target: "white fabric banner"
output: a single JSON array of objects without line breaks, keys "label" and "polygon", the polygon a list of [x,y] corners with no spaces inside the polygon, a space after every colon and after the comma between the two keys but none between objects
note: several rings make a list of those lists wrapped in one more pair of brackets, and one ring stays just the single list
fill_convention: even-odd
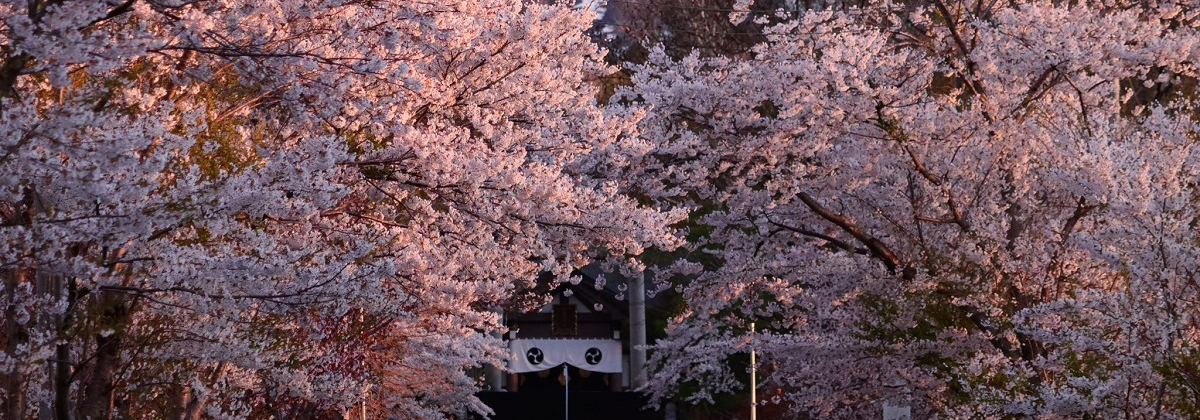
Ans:
[{"label": "white fabric banner", "polygon": [[621,373],[621,344],[620,340],[604,339],[515,339],[509,341],[510,354],[508,370],[517,373],[534,372],[553,368],[567,363],[580,369],[597,372]]}]

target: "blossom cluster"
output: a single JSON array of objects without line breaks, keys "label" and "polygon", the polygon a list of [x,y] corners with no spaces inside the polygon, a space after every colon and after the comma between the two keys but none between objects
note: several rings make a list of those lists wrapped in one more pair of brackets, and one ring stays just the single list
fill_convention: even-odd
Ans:
[{"label": "blossom cluster", "polygon": [[711,401],[717,393],[745,390],[745,374],[730,363],[751,349],[758,351],[761,387],[776,392],[775,402],[818,419],[877,417],[882,403],[910,406],[916,418],[1195,418],[1200,348],[1198,208],[1200,169],[1194,94],[1200,46],[1195,3],[1082,1],[930,2],[885,2],[810,10],[770,28],[748,57],[691,56],[675,59],[659,48],[635,68],[632,86],[617,94],[626,106],[644,109],[640,132],[656,146],[634,173],[647,195],[694,210],[686,233],[695,237],[689,261],[675,266],[688,310],[673,319],[666,339],[654,346],[652,383],[645,389],[657,398]]},{"label": "blossom cluster", "polygon": [[612,174],[649,149],[632,134],[634,118],[597,107],[593,80],[611,71],[601,60],[603,52],[583,33],[594,17],[565,7],[496,0],[378,1],[2,1],[0,6],[0,304],[4,329],[0,336],[0,418],[20,419],[52,413],[81,418],[327,418],[365,401],[379,417],[438,418],[465,410],[488,411],[471,395],[478,388],[466,371],[482,363],[498,363],[499,342],[487,332],[502,329],[496,310],[545,270],[563,276],[598,255],[635,256],[647,246],[676,246],[666,227],[683,213],[660,212],[634,200]]}]

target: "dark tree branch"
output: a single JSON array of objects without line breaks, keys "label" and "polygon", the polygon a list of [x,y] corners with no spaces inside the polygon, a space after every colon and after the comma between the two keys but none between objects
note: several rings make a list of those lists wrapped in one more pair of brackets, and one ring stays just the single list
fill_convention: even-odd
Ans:
[{"label": "dark tree branch", "polygon": [[859,254],[868,255],[870,251],[864,248],[854,246],[846,242],[828,235],[817,232],[785,225],[777,222],[768,220],[771,224],[785,230],[802,235],[816,238],[824,240],[835,247],[847,251]]},{"label": "dark tree branch", "polygon": [[865,246],[872,256],[880,260],[890,272],[895,273],[901,264],[899,257],[887,247],[884,243],[868,233],[847,217],[827,209],[806,193],[800,192],[796,195],[809,209],[819,216],[836,225],[849,234]]}]

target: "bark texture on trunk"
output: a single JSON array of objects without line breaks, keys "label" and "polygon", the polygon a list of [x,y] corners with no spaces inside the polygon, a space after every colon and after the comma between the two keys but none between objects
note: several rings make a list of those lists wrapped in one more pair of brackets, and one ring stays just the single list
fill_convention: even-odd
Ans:
[{"label": "bark texture on trunk", "polygon": [[73,380],[73,365],[70,360],[71,356],[71,343],[69,336],[73,327],[78,300],[77,288],[74,279],[67,279],[66,290],[66,295],[68,306],[58,326],[58,335],[63,341],[56,346],[56,354],[54,364],[54,376],[53,380],[54,394],[54,406],[53,410],[54,420],[72,420],[71,393],[71,384]]},{"label": "bark texture on trunk", "polygon": [[[19,346],[27,342],[29,337],[26,326],[17,321],[19,309],[15,303],[17,286],[24,282],[27,275],[27,270],[10,269],[0,269],[0,275],[4,283],[4,290],[5,304],[3,312],[2,325],[3,329],[0,333],[0,342],[3,346],[5,352],[10,355],[15,354]],[[0,418],[9,419],[24,419],[25,395],[24,387],[26,380],[18,369],[11,372],[0,372],[0,386],[5,391],[0,404]]]},{"label": "bark texture on trunk", "polygon": [[121,362],[120,353],[124,337],[124,327],[127,323],[131,313],[130,304],[125,297],[114,293],[106,293],[97,300],[103,325],[107,325],[110,330],[95,335],[96,353],[91,366],[91,373],[82,385],[84,395],[79,407],[80,411],[80,419],[107,420],[111,418],[113,403],[113,394],[116,387],[117,377]]}]

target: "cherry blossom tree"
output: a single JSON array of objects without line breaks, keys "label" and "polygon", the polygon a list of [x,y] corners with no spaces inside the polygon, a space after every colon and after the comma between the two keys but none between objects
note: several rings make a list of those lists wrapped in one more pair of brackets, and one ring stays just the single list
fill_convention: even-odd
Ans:
[{"label": "cherry blossom tree", "polygon": [[597,108],[592,80],[611,71],[600,60],[602,53],[583,33],[593,17],[564,8],[497,0],[375,1],[36,0],[0,2],[0,269],[4,328],[0,335],[0,402],[6,419],[35,418],[329,418],[368,398],[372,415],[429,418],[487,409],[470,396],[476,386],[464,371],[482,362],[497,361],[498,343],[485,332],[502,327],[491,310],[543,270],[565,275],[599,253],[619,259],[639,254],[645,246],[675,246],[665,227],[681,214],[651,210],[629,197],[616,175],[649,149],[634,133],[638,112]]},{"label": "cherry blossom tree", "polygon": [[1143,106],[1130,100],[1144,88],[1183,91],[1195,80],[1199,50],[1195,3],[1099,1],[958,2],[931,0],[810,11],[766,30],[767,39],[746,59],[693,55],[674,61],[661,48],[634,69],[633,84],[614,97],[624,107],[646,109],[641,134],[656,146],[639,167],[639,192],[669,206],[691,209],[692,260],[673,267],[688,306],[654,349],[652,383],[645,389],[660,401],[677,396],[695,402],[744,388],[729,361],[753,347],[759,354],[766,387],[782,391],[769,400],[816,418],[873,418],[883,402],[911,405],[915,418],[1193,418],[1200,413],[1200,327],[1196,309],[1200,251],[1196,237],[1199,164],[1194,97],[1179,95]]}]

